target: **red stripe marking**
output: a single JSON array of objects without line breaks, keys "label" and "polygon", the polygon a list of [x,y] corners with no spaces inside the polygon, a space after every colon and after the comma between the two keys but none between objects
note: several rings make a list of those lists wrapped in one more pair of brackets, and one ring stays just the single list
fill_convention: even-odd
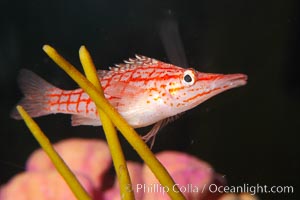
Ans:
[{"label": "red stripe marking", "polygon": [[196,98],[200,97],[204,95],[206,95],[212,92],[220,89],[221,88],[216,88],[207,92],[200,93],[190,98],[183,100],[183,102],[188,102]]},{"label": "red stripe marking", "polygon": [[197,82],[198,81],[209,80],[213,80],[223,76],[224,75],[203,75],[205,76],[199,78],[198,76]]},{"label": "red stripe marking", "polygon": [[79,114],[80,113],[79,110],[79,105],[81,97],[83,93],[83,90],[80,94],[79,92],[79,96],[76,106],[76,110]]},{"label": "red stripe marking", "polygon": [[86,114],[90,113],[89,112],[88,107],[91,102],[91,101],[90,97],[86,102]]},{"label": "red stripe marking", "polygon": [[137,82],[142,82],[142,81],[146,83],[153,80],[158,81],[165,81],[169,79],[177,79],[181,76],[177,75],[166,75],[162,77],[144,78],[139,77],[135,78],[130,78],[129,82],[130,81]]}]

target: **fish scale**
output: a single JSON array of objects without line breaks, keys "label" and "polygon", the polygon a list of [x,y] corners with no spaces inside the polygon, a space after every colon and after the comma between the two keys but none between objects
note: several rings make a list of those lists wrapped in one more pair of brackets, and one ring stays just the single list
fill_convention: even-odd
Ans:
[{"label": "fish scale", "polygon": [[[109,70],[101,70],[97,71],[105,96],[108,100],[130,125],[136,128],[155,124],[150,132],[143,137],[146,141],[155,136],[160,128],[165,125],[173,119],[179,114],[195,107],[210,98],[224,91],[246,84],[247,76],[243,74],[230,74],[226,75],[222,74],[205,73],[197,71],[191,68],[186,69],[151,58],[144,56],[136,55],[136,58],[131,58],[123,63],[109,68]],[[32,117],[37,117],[50,114],[63,113],[72,115],[72,125],[90,125],[97,126],[101,125],[94,102],[89,97],[82,89],[68,90],[63,90],[52,85],[29,70],[21,70],[19,77],[19,84],[24,94],[24,98],[19,102]],[[16,119],[21,119],[18,113],[15,109],[11,115]]]}]

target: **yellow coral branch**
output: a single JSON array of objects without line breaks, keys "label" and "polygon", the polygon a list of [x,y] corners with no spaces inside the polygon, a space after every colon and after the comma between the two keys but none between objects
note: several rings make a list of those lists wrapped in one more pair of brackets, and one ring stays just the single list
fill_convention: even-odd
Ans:
[{"label": "yellow coral branch", "polygon": [[[117,132],[113,124],[109,118],[102,110],[97,107],[97,110],[99,114],[102,124],[106,137],[107,141],[112,157],[115,169],[119,183],[120,189],[120,194],[123,200],[127,200],[134,199],[134,194],[132,189],[128,189],[128,185],[131,185],[131,182],[125,159],[123,153],[118,137]],[[98,90],[104,98],[104,94],[100,83],[97,74],[94,64],[89,53],[85,47],[81,46],[79,53],[80,60],[87,78]]]},{"label": "yellow coral branch", "polygon": [[85,91],[95,103],[97,107],[104,111],[109,117],[120,131],[129,143],[137,152],[144,161],[149,167],[161,184],[162,186],[170,188],[168,192],[169,196],[173,199],[185,199],[182,193],[178,192],[179,191],[174,182],[172,178],[164,167],[156,158],[148,147],[140,137],[135,131],[119,114],[109,103],[101,94],[99,90],[92,84],[75,68],[67,61],[61,56],[57,53],[55,49],[48,45],[44,45],[43,49],[49,57],[73,79],[79,86],[85,90]]},{"label": "yellow coral branch", "polygon": [[21,116],[24,120],[28,128],[29,128],[33,135],[39,143],[40,145],[47,154],[56,168],[57,170],[64,179],[69,186],[76,198],[80,200],[91,200],[91,197],[89,195],[81,185],[75,176],[55,150],[48,139],[35,122],[29,115],[21,106],[17,106],[17,109]]}]

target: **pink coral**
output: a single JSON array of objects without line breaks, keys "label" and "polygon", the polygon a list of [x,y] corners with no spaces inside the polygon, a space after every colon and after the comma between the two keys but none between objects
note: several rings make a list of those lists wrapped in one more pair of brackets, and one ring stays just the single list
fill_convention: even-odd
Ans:
[{"label": "pink coral", "polygon": [[[53,146],[73,172],[77,172],[89,178],[90,180],[96,188],[100,188],[102,183],[102,178],[105,173],[111,165],[111,158],[109,150],[107,145],[104,141],[98,140],[88,139],[90,140],[82,139],[70,139],[59,142]],[[32,153],[27,162],[26,167],[27,171],[51,171],[56,169],[49,158],[41,148]]]},{"label": "pink coral", "polygon": [[[62,199],[75,200],[75,197],[65,182],[58,173],[54,170],[46,172],[33,172],[27,171],[29,172],[22,173],[14,177],[8,184],[1,188],[0,197],[1,200],[47,200]],[[93,186],[88,178],[80,174],[76,174],[76,175],[80,182],[89,193],[93,193]]]},{"label": "pink coral", "polygon": [[[55,148],[77,177],[81,183],[94,199],[99,200],[113,200],[121,199],[119,193],[119,186],[116,179],[112,185],[112,181],[106,174],[111,165],[111,159],[108,148],[105,142],[99,140],[85,139],[68,139],[54,145]],[[26,171],[16,176],[5,185],[0,188],[0,200],[8,200],[12,199],[27,200],[47,200],[53,199],[57,200],[64,199],[75,199],[67,185],[61,177],[56,171],[50,160],[42,150],[37,150],[29,158],[26,165]],[[211,166],[207,163],[187,154],[174,151],[166,151],[155,155],[166,168],[174,179],[180,191],[183,192],[187,199],[191,200],[206,199],[217,199],[218,194],[211,195],[205,188],[205,186],[215,181],[215,174]],[[167,190],[174,190],[177,188],[166,188],[161,186],[147,166],[132,162],[128,162],[128,169],[131,177],[132,185],[127,188],[134,191],[136,199],[146,200],[151,199],[168,199]]]},{"label": "pink coral", "polygon": [[[172,151],[166,151],[158,154],[157,153],[157,157],[160,161],[166,168],[173,178],[177,184],[179,190],[189,199],[200,199],[207,192],[201,190],[206,185],[210,184],[213,180],[214,174],[212,167],[208,164],[192,156],[183,153]],[[160,184],[147,166],[144,166],[143,173],[144,187],[145,193],[144,198],[145,200],[152,199],[170,199],[166,193],[158,191],[152,192],[151,193],[151,189]],[[176,190],[175,186],[174,188],[161,188],[167,190]],[[148,188],[150,191],[147,191]]]}]

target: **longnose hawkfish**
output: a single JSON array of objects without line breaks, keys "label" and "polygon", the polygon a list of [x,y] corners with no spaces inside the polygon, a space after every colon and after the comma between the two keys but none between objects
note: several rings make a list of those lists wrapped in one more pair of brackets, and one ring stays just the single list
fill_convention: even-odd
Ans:
[{"label": "longnose hawkfish", "polygon": [[[142,137],[147,142],[153,137],[152,144],[159,129],[179,114],[195,107],[211,97],[229,89],[244,85],[246,84],[247,76],[243,74],[231,74],[225,75],[199,72],[191,68],[186,69],[143,56],[136,55],[136,58],[127,60],[123,63],[110,68],[110,70],[101,70],[97,71],[99,79],[103,88],[105,96],[110,103],[124,118],[132,127],[137,128],[155,124],[149,133]],[[61,113],[72,114],[72,126],[83,125],[101,126],[96,107],[94,103],[86,93],[81,88],[73,90],[63,90],[52,85],[30,71],[22,69],[18,79],[20,87],[25,97],[19,102],[32,117],[37,117],[50,114]],[[16,119],[20,119],[19,115],[15,109],[10,115]]]}]

